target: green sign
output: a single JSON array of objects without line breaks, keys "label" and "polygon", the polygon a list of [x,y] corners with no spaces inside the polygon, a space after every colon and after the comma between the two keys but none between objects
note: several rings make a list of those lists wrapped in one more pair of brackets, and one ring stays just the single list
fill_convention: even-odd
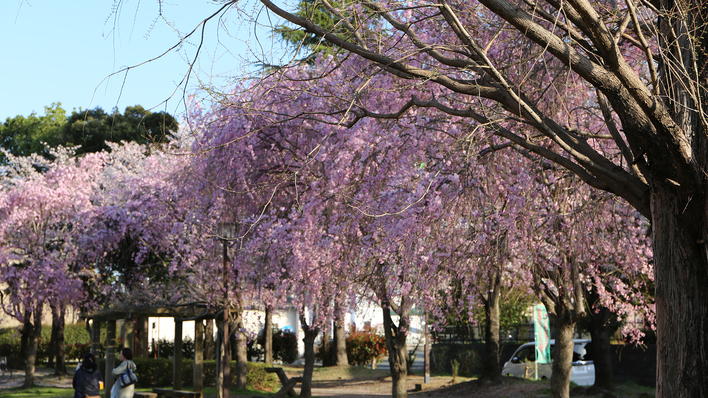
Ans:
[{"label": "green sign", "polygon": [[550,331],[549,320],[545,306],[542,304],[536,304],[533,311],[536,352],[537,363],[546,364],[551,362],[550,349]]}]

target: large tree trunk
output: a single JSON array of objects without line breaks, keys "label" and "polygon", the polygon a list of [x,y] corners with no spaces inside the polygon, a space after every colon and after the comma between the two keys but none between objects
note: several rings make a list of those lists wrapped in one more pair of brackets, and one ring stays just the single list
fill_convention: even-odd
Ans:
[{"label": "large tree trunk", "polygon": [[665,142],[684,140],[691,144],[687,157],[676,157],[676,150],[670,151],[663,145],[657,155],[648,159],[653,173],[651,182],[651,210],[654,254],[655,300],[657,331],[657,381],[656,398],[708,397],[708,278],[708,228],[707,216],[708,199],[707,186],[708,146],[706,118],[708,114],[707,97],[708,67],[708,31],[705,24],[708,19],[708,7],[701,1],[660,0],[654,3],[659,7],[659,39],[663,57],[659,58],[660,95],[671,112],[671,117],[681,130],[676,137],[667,138]]},{"label": "large tree trunk", "polygon": [[273,329],[272,318],[273,316],[271,307],[266,307],[265,319],[264,334],[264,361],[267,366],[273,366]]},{"label": "large tree trunk", "polygon": [[29,388],[33,386],[34,382],[34,374],[39,342],[41,336],[42,324],[41,326],[42,312],[42,306],[38,304],[33,313],[33,324],[32,331],[28,339],[27,354],[25,358],[25,379],[22,388]]},{"label": "large tree trunk", "polygon": [[335,304],[335,311],[333,333],[333,342],[332,346],[333,356],[333,366],[345,366],[349,365],[346,348],[346,339],[344,314],[339,304]]},{"label": "large tree trunk", "polygon": [[389,362],[392,381],[392,398],[407,398],[407,336],[410,326],[409,311],[404,311],[400,314],[399,325],[395,324],[391,316],[391,308],[385,301],[382,306],[383,312],[385,337],[388,351],[389,351]]},{"label": "large tree trunk", "polygon": [[[60,376],[67,376],[65,352],[64,336],[65,326],[65,318],[66,310],[63,305],[58,312],[58,319],[53,321],[53,330],[56,329],[55,353],[56,360],[55,367],[55,375]],[[54,327],[55,323],[57,327]]]},{"label": "large tree trunk", "polygon": [[575,324],[569,317],[550,318],[555,321],[556,336],[553,354],[551,384],[551,395],[555,398],[568,398],[570,390],[569,386],[572,369],[572,364],[574,348],[573,336]]},{"label": "large tree trunk", "polygon": [[482,379],[489,381],[497,381],[501,378],[500,355],[500,313],[501,279],[501,273],[499,269],[495,269],[491,278],[486,297],[484,297],[485,323],[485,343],[484,366]]},{"label": "large tree trunk", "polygon": [[248,366],[247,350],[248,338],[244,331],[245,329],[242,322],[239,322],[236,331],[235,351],[236,355],[236,389],[245,389],[247,386],[247,364]]},{"label": "large tree trunk", "polygon": [[320,331],[320,327],[315,327],[309,326],[304,316],[304,311],[302,311],[300,316],[304,337],[303,339],[305,351],[304,355],[305,361],[305,365],[303,373],[303,378],[300,396],[304,398],[311,397],[312,393],[312,378],[314,369],[315,353],[314,343],[316,338]]},{"label": "large tree trunk", "polygon": [[[685,201],[677,201],[674,194],[654,188],[652,196],[652,219],[653,225],[657,327],[657,397],[708,397],[708,264],[706,248],[707,235],[705,221],[705,202],[695,205],[700,208],[693,213]],[[697,197],[694,201],[703,200]]]}]

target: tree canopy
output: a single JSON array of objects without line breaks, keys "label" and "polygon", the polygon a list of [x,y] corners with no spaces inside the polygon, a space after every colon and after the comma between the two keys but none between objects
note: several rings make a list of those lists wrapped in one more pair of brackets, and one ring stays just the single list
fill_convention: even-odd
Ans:
[{"label": "tree canopy", "polygon": [[163,111],[154,113],[146,110],[140,105],[127,107],[122,115],[117,109],[108,114],[99,107],[84,111],[75,111],[68,117],[65,125],[60,134],[54,137],[50,143],[54,146],[58,145],[69,146],[81,145],[76,154],[92,152],[97,152],[110,149],[106,142],[119,142],[124,141],[142,144],[168,142],[180,126],[174,117]]},{"label": "tree canopy", "polygon": [[109,114],[99,107],[84,111],[73,111],[68,117],[65,110],[61,108],[61,103],[54,103],[45,109],[45,116],[38,116],[34,113],[26,117],[20,116],[9,118],[0,125],[0,145],[16,156],[28,156],[34,152],[47,158],[51,156],[46,144],[50,147],[65,146],[63,147],[82,146],[75,151],[77,155],[111,149],[106,142],[136,142],[141,144],[156,143],[165,143],[172,139],[179,128],[177,120],[166,112],[151,112],[138,105],[127,107],[122,115],[116,108]]},{"label": "tree canopy", "polygon": [[[340,115],[339,124],[354,127],[371,117],[402,121],[418,109],[436,109],[450,117],[464,118],[472,130],[467,140],[487,141],[489,149],[512,148],[525,152],[532,162],[543,167],[562,167],[590,186],[619,196],[652,221],[659,355],[657,396],[706,395],[705,368],[706,344],[704,320],[708,310],[706,240],[706,162],[705,73],[708,57],[702,50],[706,42],[705,8],[696,2],[592,2],[584,0],[513,3],[503,0],[423,2],[369,1],[336,4],[321,2],[329,13],[343,17],[336,26],[347,30],[346,36],[292,10],[285,10],[269,0],[260,1],[269,11],[345,50],[345,57],[359,58],[362,62],[357,70],[362,79],[327,115]],[[406,99],[402,102],[360,101],[362,90],[376,89]],[[383,73],[396,78],[393,86],[372,87],[368,79]],[[314,84],[328,75],[314,72],[309,77]],[[369,26],[372,17],[383,23]],[[283,75],[284,84],[291,77]],[[310,111],[303,118],[312,118]]]},{"label": "tree canopy", "polygon": [[66,122],[66,114],[65,110],[61,108],[61,103],[54,103],[48,107],[45,107],[45,116],[38,116],[34,113],[28,116],[17,116],[13,118],[8,118],[0,126],[0,146],[16,156],[27,156],[33,153],[38,153],[43,155],[47,154],[45,147],[42,143],[51,141],[55,137],[59,135]]}]

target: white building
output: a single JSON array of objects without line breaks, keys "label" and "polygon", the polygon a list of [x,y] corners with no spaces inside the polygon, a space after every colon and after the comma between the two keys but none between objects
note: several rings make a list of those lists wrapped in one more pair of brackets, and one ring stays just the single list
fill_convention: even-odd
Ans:
[{"label": "white building", "polygon": [[[355,311],[350,312],[349,316],[345,317],[345,331],[351,330],[352,326],[359,330],[369,326],[383,335],[384,331],[383,320],[383,308],[373,304],[365,305],[360,304]],[[301,357],[304,353],[304,334],[302,330],[298,311],[292,307],[275,311],[273,315],[273,325],[282,330],[287,329],[297,332],[298,350]],[[171,342],[174,338],[175,324],[173,318],[157,318],[149,317],[149,325],[150,330],[148,335],[151,341],[166,340]],[[258,310],[247,310],[244,314],[245,327],[251,335],[256,336],[263,329],[265,322],[265,312]],[[408,340],[408,345],[414,347],[418,342],[423,343],[425,319],[423,315],[413,311]],[[194,339],[194,321],[184,321],[183,326],[183,339]],[[394,316],[394,321],[398,321],[398,316]]]}]

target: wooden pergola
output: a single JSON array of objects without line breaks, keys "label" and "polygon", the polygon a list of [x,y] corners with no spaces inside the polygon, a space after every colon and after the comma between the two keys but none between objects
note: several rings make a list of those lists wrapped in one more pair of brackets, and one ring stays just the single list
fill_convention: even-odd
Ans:
[{"label": "wooden pergola", "polygon": [[206,319],[215,319],[218,313],[210,312],[218,309],[198,304],[168,307],[128,307],[105,309],[81,314],[81,318],[92,320],[92,352],[97,352],[100,348],[100,325],[105,322],[107,326],[106,341],[106,366],[104,376],[106,397],[108,398],[113,384],[112,370],[114,369],[117,350],[116,331],[116,320],[125,320],[126,334],[124,345],[135,352],[135,329],[133,325],[133,320],[143,318],[147,322],[147,317],[172,317],[175,323],[173,366],[173,390],[180,390],[182,381],[182,325],[184,321],[195,321],[195,346],[193,384],[194,392],[201,392],[203,388],[203,359],[204,325],[202,321]]}]

